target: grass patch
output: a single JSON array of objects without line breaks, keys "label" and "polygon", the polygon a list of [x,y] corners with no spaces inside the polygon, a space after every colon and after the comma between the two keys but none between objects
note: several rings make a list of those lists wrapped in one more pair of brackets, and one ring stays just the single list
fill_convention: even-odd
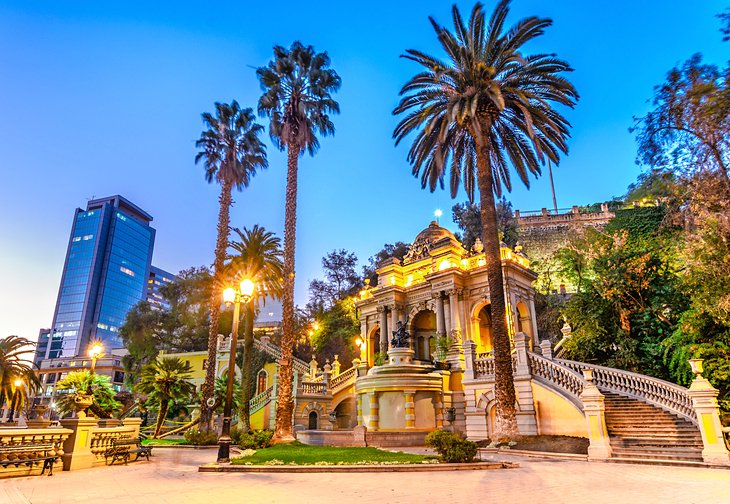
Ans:
[{"label": "grass patch", "polygon": [[142,440],[142,445],[160,446],[171,445],[185,445],[189,444],[187,440],[183,438],[159,439],[148,439],[150,438]]},{"label": "grass patch", "polygon": [[411,454],[400,452],[390,452],[371,447],[334,447],[305,445],[299,442],[275,445],[268,448],[257,450],[252,456],[235,458],[231,463],[240,465],[251,464],[262,465],[267,464],[271,465],[286,464],[309,465],[325,464],[342,465],[373,463],[424,463],[434,459],[436,457]]}]

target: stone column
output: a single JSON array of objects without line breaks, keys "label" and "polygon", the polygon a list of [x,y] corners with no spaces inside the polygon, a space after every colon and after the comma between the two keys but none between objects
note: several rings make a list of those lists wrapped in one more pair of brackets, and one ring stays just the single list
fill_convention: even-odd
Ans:
[{"label": "stone column", "polygon": [[387,310],[385,306],[377,308],[380,315],[380,352],[388,352],[388,344],[389,338],[388,338],[387,315]]},{"label": "stone column", "polygon": [[464,356],[465,360],[464,371],[464,380],[473,380],[475,377],[474,366],[474,362],[476,359],[476,344],[472,341],[465,341],[463,344]]},{"label": "stone column", "polygon": [[406,429],[415,429],[415,404],[414,400],[415,392],[414,390],[405,390],[404,393],[405,405],[404,403],[405,419],[405,425]]},{"label": "stone column", "polygon": [[589,460],[602,459],[609,459],[612,453],[605,420],[605,410],[604,397],[593,382],[592,373],[592,369],[587,369],[582,372],[587,382],[580,396],[584,406],[583,408],[589,440],[588,455]]},{"label": "stone column", "polygon": [[516,413],[519,432],[524,435],[537,435],[537,423],[532,390],[531,380],[531,376],[528,353],[530,341],[529,335],[521,331],[514,336],[515,352],[517,361],[514,370],[514,383],[519,407],[519,411]]},{"label": "stone column", "polygon": [[400,318],[401,306],[397,304],[394,304],[391,310],[391,331],[395,331],[397,327],[397,323],[399,322]]},{"label": "stone column", "polygon": [[129,417],[124,419],[122,423],[124,427],[129,427],[133,428],[132,437],[139,437],[140,433],[140,428],[142,420],[141,418],[135,418]]},{"label": "stone column", "polygon": [[436,301],[437,334],[438,337],[443,337],[446,335],[443,296],[440,292],[433,294]]},{"label": "stone column", "polygon": [[443,391],[435,392],[435,412],[436,428],[442,430],[444,421],[444,404]]},{"label": "stone column", "polygon": [[552,345],[550,341],[546,339],[541,342],[539,346],[540,346],[541,352],[543,357],[549,360],[553,360],[553,352]]},{"label": "stone column", "polygon": [[357,423],[358,427],[363,425],[363,421],[362,400],[362,394],[358,393],[356,397],[357,397]]},{"label": "stone column", "polygon": [[60,422],[63,427],[74,431],[64,442],[63,447],[64,453],[62,457],[63,461],[63,471],[92,468],[95,460],[95,456],[90,449],[93,431],[97,428],[97,419],[92,417],[76,418],[61,419]]},{"label": "stone column", "polygon": [[368,392],[370,416],[369,421],[368,429],[372,431],[377,431],[379,427],[379,412],[378,395],[376,391]]},{"label": "stone column", "polygon": [[693,408],[696,414],[703,445],[702,457],[704,462],[708,464],[730,466],[730,455],[725,445],[722,428],[719,417],[719,411],[717,399],[719,391],[712,386],[709,381],[702,377],[702,361],[698,359],[690,359],[693,371],[696,375],[688,390],[688,394],[691,398]]},{"label": "stone column", "polygon": [[371,344],[368,337],[367,322],[367,317],[363,315],[362,318],[360,328],[360,337],[364,344],[363,346],[365,357],[363,360],[362,353],[363,353],[361,348],[361,360],[366,361],[370,366],[371,352],[372,354]]},{"label": "stone column", "polygon": [[459,343],[461,339],[461,318],[459,312],[459,303],[458,299],[461,293],[461,289],[454,289],[449,292],[450,323],[449,336],[454,340],[453,344]]}]

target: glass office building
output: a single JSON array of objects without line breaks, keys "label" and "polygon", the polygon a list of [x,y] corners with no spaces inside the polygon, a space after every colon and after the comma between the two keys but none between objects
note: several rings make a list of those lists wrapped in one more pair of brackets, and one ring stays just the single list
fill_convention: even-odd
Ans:
[{"label": "glass office building", "polygon": [[89,201],[85,210],[76,209],[58,297],[45,358],[61,358],[83,354],[90,341],[100,339],[107,350],[122,347],[119,330],[130,308],[146,297],[148,280],[156,230],[150,226],[151,216],[125,198],[120,195]]}]

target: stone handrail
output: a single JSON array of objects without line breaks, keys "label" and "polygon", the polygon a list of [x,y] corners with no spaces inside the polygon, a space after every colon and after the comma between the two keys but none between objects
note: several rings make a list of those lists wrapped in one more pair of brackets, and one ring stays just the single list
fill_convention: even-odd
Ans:
[{"label": "stone handrail", "polygon": [[[268,354],[278,360],[281,359],[281,349],[277,346],[271,343],[264,343],[257,339],[254,339],[254,346],[258,349]],[[309,365],[305,362],[293,356],[292,361],[293,368],[297,373],[304,374],[309,372]]]},{"label": "stone handrail", "polygon": [[271,397],[273,392],[274,386],[272,385],[265,390],[261,393],[253,397],[249,402],[249,415],[254,413],[259,410],[268,403]]},{"label": "stone handrail", "polygon": [[562,359],[557,359],[556,362],[580,374],[585,369],[593,369],[593,381],[600,390],[628,396],[647,402],[687,419],[696,425],[698,424],[696,414],[693,408],[691,399],[686,388],[663,380],[622,370]]},{"label": "stone handrail", "polygon": [[[493,357],[488,357],[484,358],[474,359],[474,374],[475,378],[480,378],[493,377],[495,373],[495,363]],[[515,354],[512,354],[512,363],[513,371],[515,371],[517,360]]]},{"label": "stone handrail", "polygon": [[528,352],[528,356],[532,377],[540,381],[557,389],[577,406],[582,410],[583,403],[580,397],[587,382],[579,371],[557,363],[533,352]]},{"label": "stone handrail", "polygon": [[298,393],[304,395],[327,395],[327,384],[323,382],[316,382],[304,381],[300,383]]},{"label": "stone handrail", "polygon": [[[27,446],[29,451],[15,451],[11,454],[0,454],[0,460],[9,461],[32,459],[38,450],[32,447],[40,445],[53,445],[53,450],[47,454],[59,456],[55,463],[54,467],[62,465],[63,445],[64,441],[72,434],[73,430],[62,428],[50,428],[38,429],[14,428],[12,429],[0,429],[0,447],[11,448],[20,448]],[[43,462],[31,469],[24,465],[17,467],[10,465],[6,467],[0,466],[0,478],[15,475],[27,475],[36,468],[39,472]]]},{"label": "stone handrail", "polygon": [[353,382],[357,376],[357,370],[354,366],[342,372],[337,376],[331,379],[330,384],[331,390],[334,392],[338,391]]},{"label": "stone handrail", "polygon": [[94,465],[100,465],[106,463],[105,454],[112,446],[115,439],[135,437],[135,428],[126,426],[118,426],[120,427],[100,428],[93,429],[90,445],[90,450],[95,457]]}]

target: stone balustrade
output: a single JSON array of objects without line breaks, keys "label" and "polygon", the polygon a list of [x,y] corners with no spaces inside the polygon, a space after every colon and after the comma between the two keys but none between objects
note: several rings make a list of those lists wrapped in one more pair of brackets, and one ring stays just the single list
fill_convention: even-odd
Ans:
[{"label": "stone balustrade", "polygon": [[124,438],[131,438],[138,437],[138,431],[135,435],[135,428],[132,426],[122,426],[110,428],[95,428],[91,433],[90,451],[95,456],[94,466],[106,464],[105,453],[111,448],[114,440]]},{"label": "stone balustrade", "polygon": [[320,395],[322,396],[327,395],[328,391],[327,383],[321,382],[303,381],[300,385],[298,395]]},{"label": "stone balustrade", "polygon": [[330,387],[333,393],[348,385],[352,384],[357,376],[357,369],[353,366],[331,379],[330,383]]},{"label": "stone balustrade", "polygon": [[556,359],[555,362],[578,373],[590,368],[593,372],[593,381],[599,389],[633,397],[657,406],[682,417],[697,425],[698,423],[697,416],[687,389],[678,385],[656,378],[638,374],[627,371],[568,360]]},{"label": "stone balustrade", "polygon": [[[0,429],[0,447],[16,448],[27,446],[27,450],[15,450],[10,454],[0,454],[0,461],[21,461],[35,458],[38,453],[38,449],[32,447],[40,445],[50,445],[54,447],[47,455],[58,455],[54,468],[62,466],[63,444],[72,432],[70,429],[58,428],[30,429],[19,428],[15,429]],[[12,464],[5,467],[0,466],[0,478],[12,476],[24,476],[40,473],[43,466],[42,461],[29,467],[22,463],[17,467]]]},{"label": "stone balustrade", "polygon": [[271,397],[273,392],[274,386],[272,385],[266,389],[266,390],[255,396],[249,401],[249,415],[253,414],[259,410],[268,403]]},{"label": "stone balustrade", "polygon": [[529,351],[528,356],[532,376],[538,380],[557,388],[581,409],[583,405],[580,397],[586,385],[586,381],[583,376],[570,368],[561,365],[553,361]]}]

